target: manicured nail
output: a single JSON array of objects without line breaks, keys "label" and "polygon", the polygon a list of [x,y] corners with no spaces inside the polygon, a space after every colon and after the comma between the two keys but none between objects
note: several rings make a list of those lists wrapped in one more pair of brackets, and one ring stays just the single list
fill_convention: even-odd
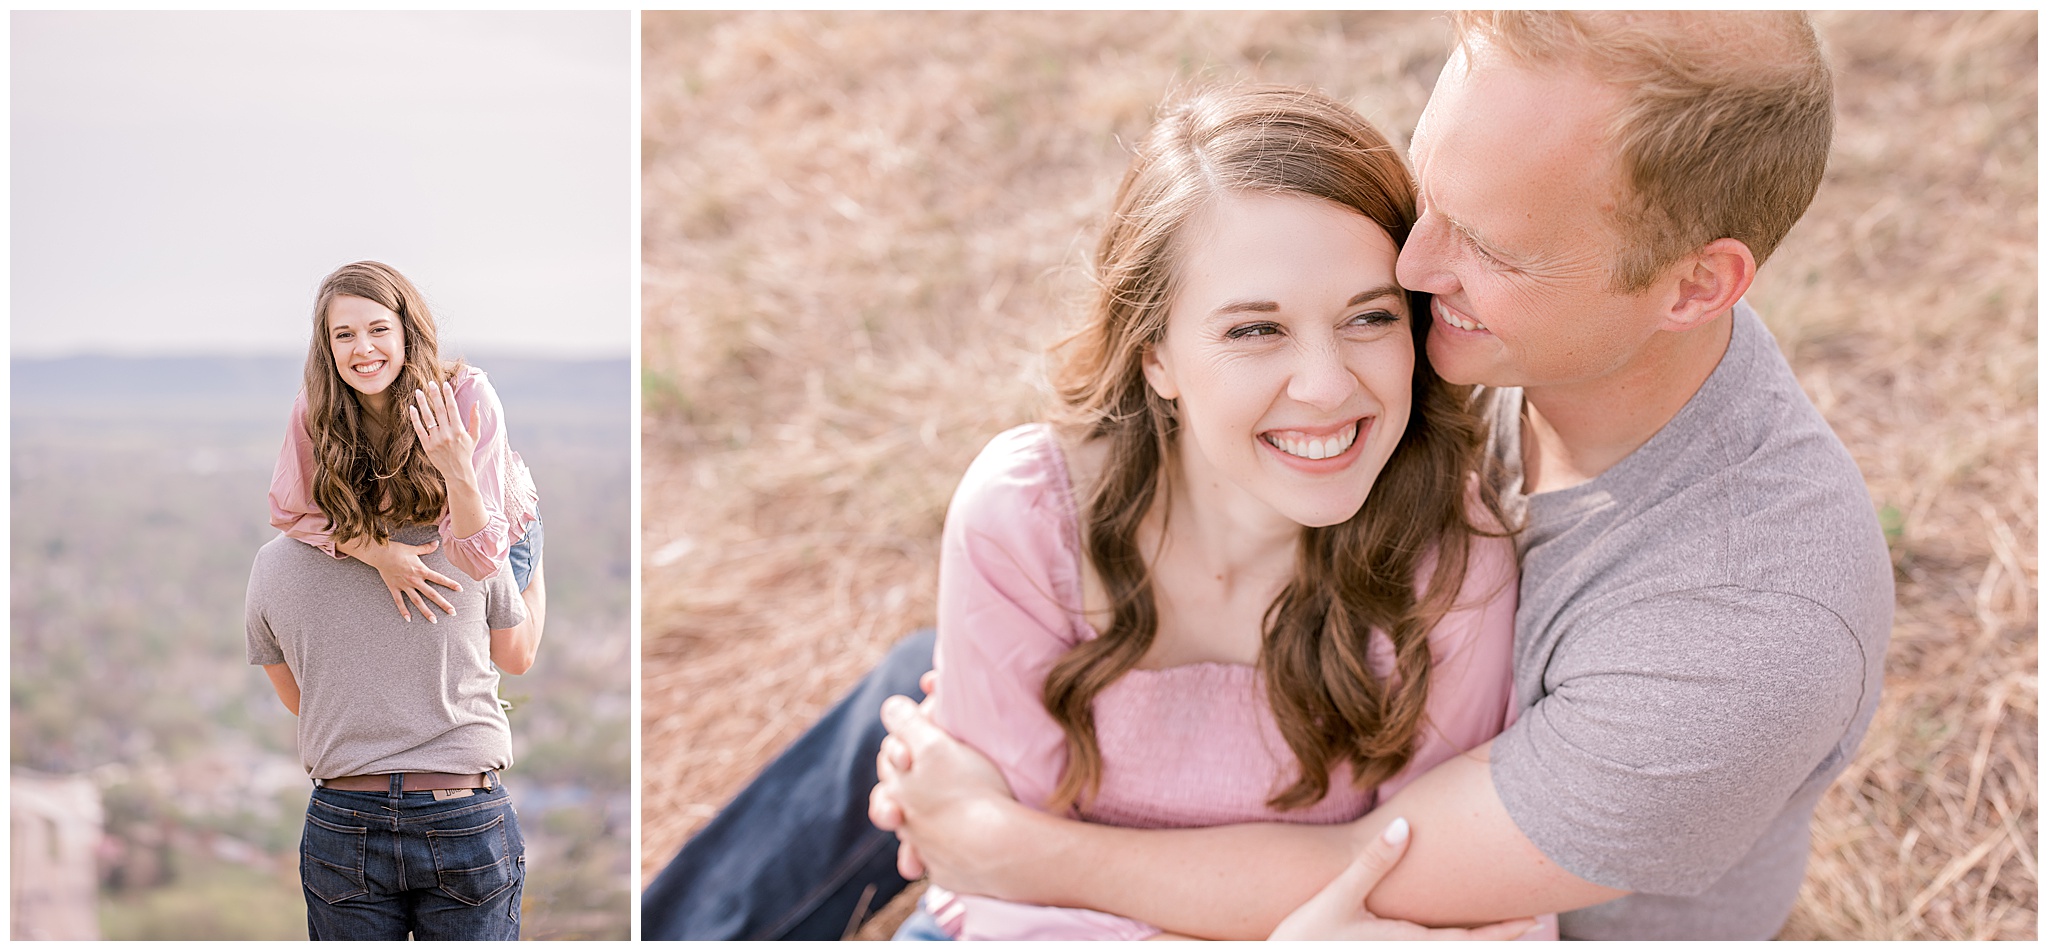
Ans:
[{"label": "manicured nail", "polygon": [[1389,845],[1399,845],[1407,840],[1409,833],[1409,825],[1404,817],[1395,819],[1384,831],[1382,836],[1383,842]]}]

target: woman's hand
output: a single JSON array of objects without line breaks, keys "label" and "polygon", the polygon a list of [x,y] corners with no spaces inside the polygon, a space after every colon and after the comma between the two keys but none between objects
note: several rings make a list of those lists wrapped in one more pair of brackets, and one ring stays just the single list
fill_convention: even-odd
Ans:
[{"label": "woman's hand", "polygon": [[415,390],[413,403],[409,408],[413,426],[422,448],[435,468],[450,483],[475,484],[473,461],[480,425],[480,405],[474,403],[465,426],[457,423],[457,407],[453,385],[445,383],[431,383],[422,390]]},{"label": "woman's hand", "polygon": [[1365,904],[1368,895],[1403,856],[1409,840],[1408,821],[1397,818],[1336,878],[1279,924],[1268,940],[1514,940],[1538,926],[1536,920],[1525,918],[1473,928],[1434,928],[1374,915]]},{"label": "woman's hand", "polygon": [[420,557],[435,550],[439,544],[438,540],[415,546],[391,541],[379,545],[358,540],[353,544],[341,546],[341,551],[375,568],[391,594],[403,618],[409,622],[411,618],[407,603],[409,597],[430,622],[437,623],[437,619],[428,606],[430,601],[452,617],[455,612],[451,604],[429,585],[435,584],[457,591],[462,590],[457,582],[427,567]]},{"label": "woman's hand", "polygon": [[898,855],[898,869],[909,879],[929,874],[939,883],[957,891],[1001,896],[1000,884],[981,875],[982,863],[1000,864],[1006,851],[996,840],[1001,832],[1000,818],[1005,808],[1020,808],[998,769],[985,757],[932,723],[928,709],[898,695],[884,702],[880,717],[890,732],[878,757],[879,785],[871,792],[869,818],[881,829],[896,832],[903,843]]}]

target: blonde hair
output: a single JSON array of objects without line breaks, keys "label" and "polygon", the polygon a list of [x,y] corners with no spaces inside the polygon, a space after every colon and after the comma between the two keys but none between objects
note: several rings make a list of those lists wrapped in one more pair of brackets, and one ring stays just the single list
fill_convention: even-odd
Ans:
[{"label": "blonde hair", "polygon": [[1731,237],[1744,243],[1761,265],[1808,207],[1823,177],[1834,125],[1831,73],[1809,18],[1798,12],[1647,13],[1528,11],[1476,11],[1452,15],[1458,42],[1470,60],[1478,43],[1497,49],[1519,64],[1563,64],[1584,69],[1597,80],[1619,90],[1622,99],[1606,135],[1616,150],[1622,183],[1616,222],[1626,245],[1615,265],[1614,284],[1625,293],[1643,289],[1674,261],[1714,240]]}]

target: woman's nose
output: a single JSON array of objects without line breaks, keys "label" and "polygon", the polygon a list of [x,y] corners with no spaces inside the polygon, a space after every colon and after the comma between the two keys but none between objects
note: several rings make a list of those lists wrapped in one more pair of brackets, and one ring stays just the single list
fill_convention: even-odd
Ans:
[{"label": "woman's nose", "polygon": [[1357,380],[1343,360],[1337,341],[1331,340],[1317,346],[1302,348],[1287,391],[1292,399],[1318,409],[1335,409],[1345,404],[1357,389]]}]

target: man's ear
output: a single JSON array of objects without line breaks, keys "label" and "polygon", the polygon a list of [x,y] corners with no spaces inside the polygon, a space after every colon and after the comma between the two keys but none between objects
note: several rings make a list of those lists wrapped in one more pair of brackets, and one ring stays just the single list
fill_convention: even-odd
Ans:
[{"label": "man's ear", "polygon": [[1754,281],[1757,266],[1753,254],[1743,242],[1732,238],[1721,238],[1708,243],[1676,264],[1674,297],[1661,329],[1677,331],[1690,330],[1725,313],[1739,301]]},{"label": "man's ear", "polygon": [[1146,380],[1155,393],[1162,399],[1171,401],[1179,396],[1178,389],[1170,366],[1161,352],[1161,345],[1156,343],[1147,346],[1141,358],[1141,365]]}]

